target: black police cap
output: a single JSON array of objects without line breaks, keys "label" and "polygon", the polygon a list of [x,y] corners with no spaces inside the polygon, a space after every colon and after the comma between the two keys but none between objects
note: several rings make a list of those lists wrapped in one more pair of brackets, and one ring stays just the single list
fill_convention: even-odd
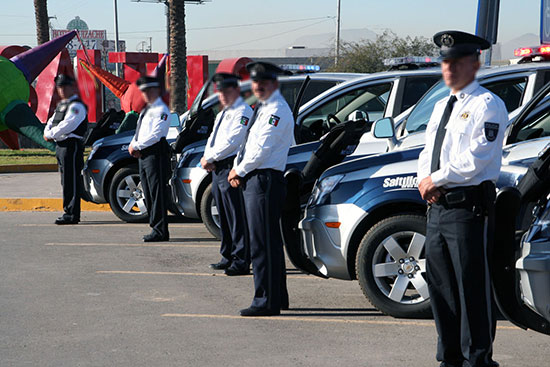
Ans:
[{"label": "black police cap", "polygon": [[440,47],[440,54],[443,59],[453,59],[475,54],[479,55],[480,51],[487,49],[492,45],[488,41],[475,35],[460,31],[443,31],[435,34],[433,37],[435,44]]},{"label": "black police cap", "polygon": [[218,90],[229,87],[233,87],[235,88],[239,86],[238,82],[241,78],[237,75],[229,73],[225,73],[222,72],[214,74],[213,79]]},{"label": "black police cap", "polygon": [[160,84],[159,80],[155,77],[147,76],[141,76],[136,82],[137,85],[139,89],[143,91],[144,90],[150,88],[160,88]]},{"label": "black police cap", "polygon": [[273,64],[266,62],[254,62],[246,64],[246,68],[250,74],[250,78],[255,81],[262,80],[276,80],[278,74],[283,74],[284,70]]},{"label": "black police cap", "polygon": [[58,87],[71,85],[75,84],[75,80],[70,76],[65,74],[58,74],[54,79],[55,85]]}]

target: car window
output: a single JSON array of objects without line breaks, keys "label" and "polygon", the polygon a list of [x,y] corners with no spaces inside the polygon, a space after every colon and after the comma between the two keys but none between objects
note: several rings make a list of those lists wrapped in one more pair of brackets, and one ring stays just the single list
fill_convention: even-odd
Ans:
[{"label": "car window", "polygon": [[[301,101],[300,106],[301,106],[313,98],[336,85],[338,83],[335,81],[331,81],[319,80],[311,79],[305,90],[304,94]],[[295,101],[296,101],[298,94],[303,82],[303,80],[286,83],[280,83],[280,89],[281,93],[289,105],[292,111],[293,110]]]},{"label": "car window", "polygon": [[518,132],[516,142],[529,140],[532,139],[550,136],[550,96],[547,96],[541,100],[533,110],[525,119],[522,123],[522,126]]},{"label": "car window", "polygon": [[[441,99],[449,95],[449,89],[442,80],[430,90],[415,107],[407,119],[405,128],[410,133],[425,130],[428,123],[435,104]],[[525,77],[494,81],[480,81],[480,84],[503,99],[509,113],[520,106],[527,81]]]},{"label": "car window", "polygon": [[[301,138],[301,143],[316,140],[329,131],[332,126],[339,121],[342,122],[346,120],[348,115],[354,111],[359,110],[367,113],[370,121],[374,121],[379,118],[383,117],[387,103],[392,84],[391,82],[377,84],[351,90],[337,97],[325,102],[321,105],[310,112],[302,119]],[[328,117],[330,115],[336,116],[337,120]]]},{"label": "car window", "polygon": [[410,114],[405,123],[406,123],[405,128],[410,133],[425,130],[433,110],[435,104],[440,100],[446,96],[448,96],[450,91],[443,81],[441,81],[430,90],[415,107]]},{"label": "car window", "polygon": [[420,98],[441,78],[438,76],[423,76],[421,77],[412,77],[406,78],[405,83],[403,98],[402,102],[401,107],[398,113],[402,113],[403,112],[417,103]]},{"label": "car window", "polygon": [[502,81],[501,80],[484,84],[484,87],[488,89],[495,94],[501,98],[505,104],[508,112],[512,111],[519,107],[523,98],[524,93],[527,82],[527,77],[522,77],[520,78],[510,79]]}]

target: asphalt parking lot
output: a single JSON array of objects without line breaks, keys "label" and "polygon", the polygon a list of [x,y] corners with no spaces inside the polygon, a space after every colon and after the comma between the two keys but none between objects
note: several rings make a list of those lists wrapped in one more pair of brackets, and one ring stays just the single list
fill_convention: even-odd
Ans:
[{"label": "asphalt parking lot", "polygon": [[[81,225],[56,227],[52,222],[61,213],[49,212],[0,212],[0,329],[0,366],[354,366],[439,366],[434,357],[436,336],[432,320],[399,320],[383,315],[369,305],[355,282],[322,279],[302,274],[287,263],[290,309],[282,312],[281,316],[268,318],[243,318],[237,315],[240,309],[249,306],[252,295],[252,276],[228,277],[219,272],[210,270],[207,265],[218,260],[218,246],[201,223],[180,221],[170,224],[171,239],[169,243],[144,244],[139,240],[149,231],[146,224],[123,224],[110,212],[84,212]],[[547,336],[519,329],[502,320],[498,325],[494,358],[504,366],[547,366],[550,355]]]}]

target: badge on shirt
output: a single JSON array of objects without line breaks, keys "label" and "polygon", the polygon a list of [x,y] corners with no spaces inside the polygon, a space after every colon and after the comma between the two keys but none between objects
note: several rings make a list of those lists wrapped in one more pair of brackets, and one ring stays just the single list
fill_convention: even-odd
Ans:
[{"label": "badge on shirt", "polygon": [[460,117],[463,120],[468,120],[468,119],[470,116],[470,112],[465,112],[461,114]]},{"label": "badge on shirt", "polygon": [[247,126],[248,122],[249,122],[249,118],[248,118],[244,116],[242,116],[240,122],[241,125]]},{"label": "badge on shirt", "polygon": [[485,125],[484,130],[486,139],[490,142],[496,140],[498,133],[499,128],[499,124],[490,122],[486,122]]},{"label": "badge on shirt", "polygon": [[78,108],[76,107],[72,107],[70,110],[70,112],[74,114],[78,114],[79,112]]},{"label": "badge on shirt", "polygon": [[275,126],[275,127],[277,126],[280,119],[281,118],[275,115],[271,115],[269,121],[267,122],[271,125]]},{"label": "badge on shirt", "polygon": [[161,115],[161,119],[165,121],[167,120],[168,116],[166,113],[164,113]]}]

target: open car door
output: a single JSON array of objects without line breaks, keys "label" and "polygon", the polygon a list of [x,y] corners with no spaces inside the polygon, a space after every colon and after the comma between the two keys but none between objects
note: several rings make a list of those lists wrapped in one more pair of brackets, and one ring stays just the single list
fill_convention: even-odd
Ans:
[{"label": "open car door", "polygon": [[[505,187],[497,195],[496,208],[495,237],[493,249],[490,249],[491,269],[495,299],[503,315],[510,321],[521,328],[534,330],[550,336],[550,234],[543,226],[549,215],[548,198],[550,191],[550,146],[547,146],[531,166],[516,188]],[[536,202],[534,214],[535,218],[526,232],[522,231],[520,225],[525,214],[531,216],[530,211],[524,209],[532,202]]]},{"label": "open car door", "polygon": [[[202,103],[208,93],[209,88],[212,83],[212,78],[210,78],[203,86],[196,97],[188,113],[186,120],[183,124],[182,129],[173,145],[173,150],[177,153],[181,153],[186,146],[198,141],[207,139],[212,130],[213,126],[214,118],[212,111],[205,111],[202,107]],[[212,116],[208,116],[209,113]]]}]

